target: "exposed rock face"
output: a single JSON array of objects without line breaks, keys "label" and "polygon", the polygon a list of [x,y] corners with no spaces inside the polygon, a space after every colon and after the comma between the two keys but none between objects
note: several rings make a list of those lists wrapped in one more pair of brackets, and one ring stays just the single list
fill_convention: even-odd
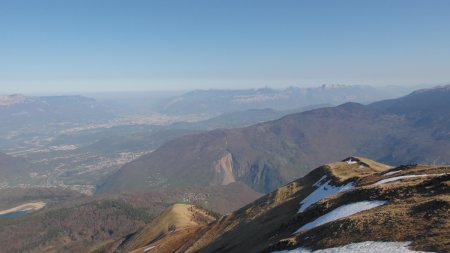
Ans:
[{"label": "exposed rock face", "polygon": [[213,167],[215,175],[214,174],[213,185],[221,184],[219,185],[227,185],[236,181],[235,177],[233,173],[233,158],[231,153],[227,152],[223,157],[214,162]]}]

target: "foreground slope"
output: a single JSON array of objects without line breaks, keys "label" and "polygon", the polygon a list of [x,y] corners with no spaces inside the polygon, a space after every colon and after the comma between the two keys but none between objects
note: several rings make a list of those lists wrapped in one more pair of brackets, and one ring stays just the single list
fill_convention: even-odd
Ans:
[{"label": "foreground slope", "polygon": [[155,202],[151,205],[146,205],[145,208],[136,206],[132,201],[112,198],[90,199],[79,197],[63,200],[56,204],[55,198],[66,198],[55,194],[43,200],[47,205],[41,209],[20,217],[6,217],[0,216],[0,252],[89,252],[106,242],[110,242],[133,232],[142,227],[165,208],[168,204]]},{"label": "foreground slope", "polygon": [[137,253],[144,252],[151,250],[162,253],[165,252],[169,253],[175,250],[181,251],[188,242],[196,239],[196,235],[205,230],[207,224],[215,220],[218,216],[218,215],[200,207],[186,204],[174,204],[141,230],[125,241],[119,246],[118,251],[128,252],[129,251]]},{"label": "foreground slope", "polygon": [[[198,226],[206,225],[217,216],[216,212],[226,213],[237,209],[261,196],[242,183],[235,183],[225,186],[216,186],[201,188],[170,189],[140,193],[104,194],[97,194],[93,196],[86,196],[72,191],[55,188],[30,188],[26,189],[16,188],[0,189],[0,252],[103,252],[107,249],[125,245],[124,237],[134,233],[149,224],[155,224],[154,219],[173,203],[191,203],[183,205],[174,206],[165,218],[156,220],[157,225],[163,223],[169,226],[157,227],[150,226],[150,230],[145,230],[145,238],[158,236],[169,228],[189,227],[185,232],[191,231]],[[182,241],[186,234],[177,232]]]},{"label": "foreground slope", "polygon": [[[294,181],[242,208],[223,217],[212,223],[205,229],[192,236],[198,238],[194,241],[186,241],[183,249],[173,248],[172,252],[271,252],[287,250],[314,250],[340,247],[342,249],[360,248],[360,252],[382,252],[386,250],[412,250],[446,252],[450,251],[450,167],[445,166],[412,165],[392,167],[359,157],[351,157],[341,162],[337,162],[321,166],[314,170],[304,177]],[[166,244],[170,244],[170,235],[164,239]],[[146,252],[157,252],[148,247]]]}]

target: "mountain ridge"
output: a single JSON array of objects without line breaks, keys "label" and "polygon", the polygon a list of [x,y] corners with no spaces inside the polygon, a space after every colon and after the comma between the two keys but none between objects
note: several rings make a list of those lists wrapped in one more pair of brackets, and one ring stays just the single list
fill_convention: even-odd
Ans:
[{"label": "mountain ridge", "polygon": [[[387,163],[448,163],[450,146],[449,121],[450,115],[428,112],[447,107],[447,100],[441,99],[430,108],[426,102],[418,109],[402,113],[380,106],[392,101],[381,101],[376,104],[366,105],[351,102],[335,107],[329,107],[288,115],[276,120],[236,129],[219,129],[195,135],[189,135],[170,141],[151,153],[122,167],[118,172],[107,179],[99,191],[138,190],[150,187],[186,185],[193,184],[206,185],[227,183],[233,181],[242,181],[257,191],[266,193],[295,178],[305,175],[311,168],[332,161],[349,154],[369,157]],[[439,90],[432,89],[419,94],[428,97],[437,95],[450,99],[450,92],[443,93]],[[150,184],[143,182],[142,177],[160,174],[162,179]],[[399,104],[410,101],[409,95],[396,100]],[[438,121],[444,124],[434,125]]]},{"label": "mountain ridge", "polygon": [[78,121],[93,121],[101,119],[108,119],[113,116],[113,112],[111,111],[102,104],[94,99],[78,95],[58,96],[39,96],[33,97],[17,94],[16,95],[0,96],[0,120],[8,121],[20,125],[31,122],[34,123],[44,123],[62,121],[72,121],[76,119]]},{"label": "mountain ridge", "polygon": [[[372,241],[380,243],[384,241],[397,242],[391,250],[411,247],[415,250],[445,252],[449,250],[447,231],[449,227],[450,189],[448,184],[450,177],[450,167],[445,165],[438,166],[422,165],[406,165],[394,167],[386,165],[361,157],[350,157],[341,161],[323,165],[313,170],[305,176],[287,184],[251,203],[210,223],[205,230],[199,231],[196,240],[187,242],[183,250],[175,250],[171,252],[196,252],[200,253],[219,252],[288,252],[283,250],[305,249],[318,250]],[[157,240],[145,245],[150,252],[159,251]],[[165,243],[171,239],[169,234],[165,239]]]},{"label": "mountain ridge", "polygon": [[404,94],[405,89],[397,87],[375,87],[364,85],[345,85],[325,84],[317,87],[289,87],[285,89],[262,88],[256,89],[228,90],[215,89],[205,90],[197,90],[191,91],[169,100],[161,109],[161,113],[174,114],[196,113],[219,114],[238,110],[271,108],[277,110],[286,110],[303,107],[308,105],[325,103],[332,104],[340,104],[351,101],[366,103],[385,98],[390,98]]}]

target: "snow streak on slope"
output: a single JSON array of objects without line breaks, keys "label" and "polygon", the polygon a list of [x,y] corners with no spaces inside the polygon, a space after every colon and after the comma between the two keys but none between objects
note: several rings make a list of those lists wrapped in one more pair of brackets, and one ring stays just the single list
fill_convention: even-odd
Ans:
[{"label": "snow streak on slope", "polygon": [[354,184],[351,182],[345,185],[340,186],[336,186],[330,185],[331,180],[328,180],[326,183],[322,184],[319,183],[326,178],[322,177],[319,181],[314,184],[313,186],[318,187],[317,189],[300,202],[301,206],[298,212],[299,213],[303,212],[305,210],[310,206],[320,200],[332,195],[345,191],[350,190],[354,188]]},{"label": "snow streak on slope", "polygon": [[371,209],[377,207],[386,203],[386,201],[360,201],[362,202],[357,202],[341,206],[333,210],[326,214],[321,216],[313,221],[304,225],[293,234],[303,231],[317,227],[326,223],[334,221],[338,219],[350,216],[359,212]]},{"label": "snow streak on slope", "polygon": [[444,174],[430,174],[414,175],[410,175],[400,176],[384,179],[376,182],[375,184],[377,185],[386,183],[390,182],[395,181],[406,178],[416,178],[420,177],[437,176],[446,175],[446,173],[442,173]]},{"label": "snow streak on slope", "polygon": [[299,248],[291,250],[277,251],[271,253],[364,253],[368,252],[375,253],[417,253],[420,251],[413,251],[408,248],[411,242],[385,242],[365,241],[367,242],[354,243],[337,247],[331,248],[312,251],[304,248]]},{"label": "snow streak on slope", "polygon": [[395,170],[397,171],[392,171],[385,174],[382,176],[387,176],[399,173],[402,171],[400,170]]}]

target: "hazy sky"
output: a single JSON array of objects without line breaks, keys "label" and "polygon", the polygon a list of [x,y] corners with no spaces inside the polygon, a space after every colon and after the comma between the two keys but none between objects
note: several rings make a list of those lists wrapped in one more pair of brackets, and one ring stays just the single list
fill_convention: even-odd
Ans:
[{"label": "hazy sky", "polygon": [[271,1],[191,0],[121,0],[52,0],[0,0],[0,93],[26,92],[61,92],[111,90],[156,90],[200,88],[279,87],[294,86],[310,86],[326,83],[365,84],[391,84],[450,83],[450,0],[411,0],[301,1],[275,0]]}]

